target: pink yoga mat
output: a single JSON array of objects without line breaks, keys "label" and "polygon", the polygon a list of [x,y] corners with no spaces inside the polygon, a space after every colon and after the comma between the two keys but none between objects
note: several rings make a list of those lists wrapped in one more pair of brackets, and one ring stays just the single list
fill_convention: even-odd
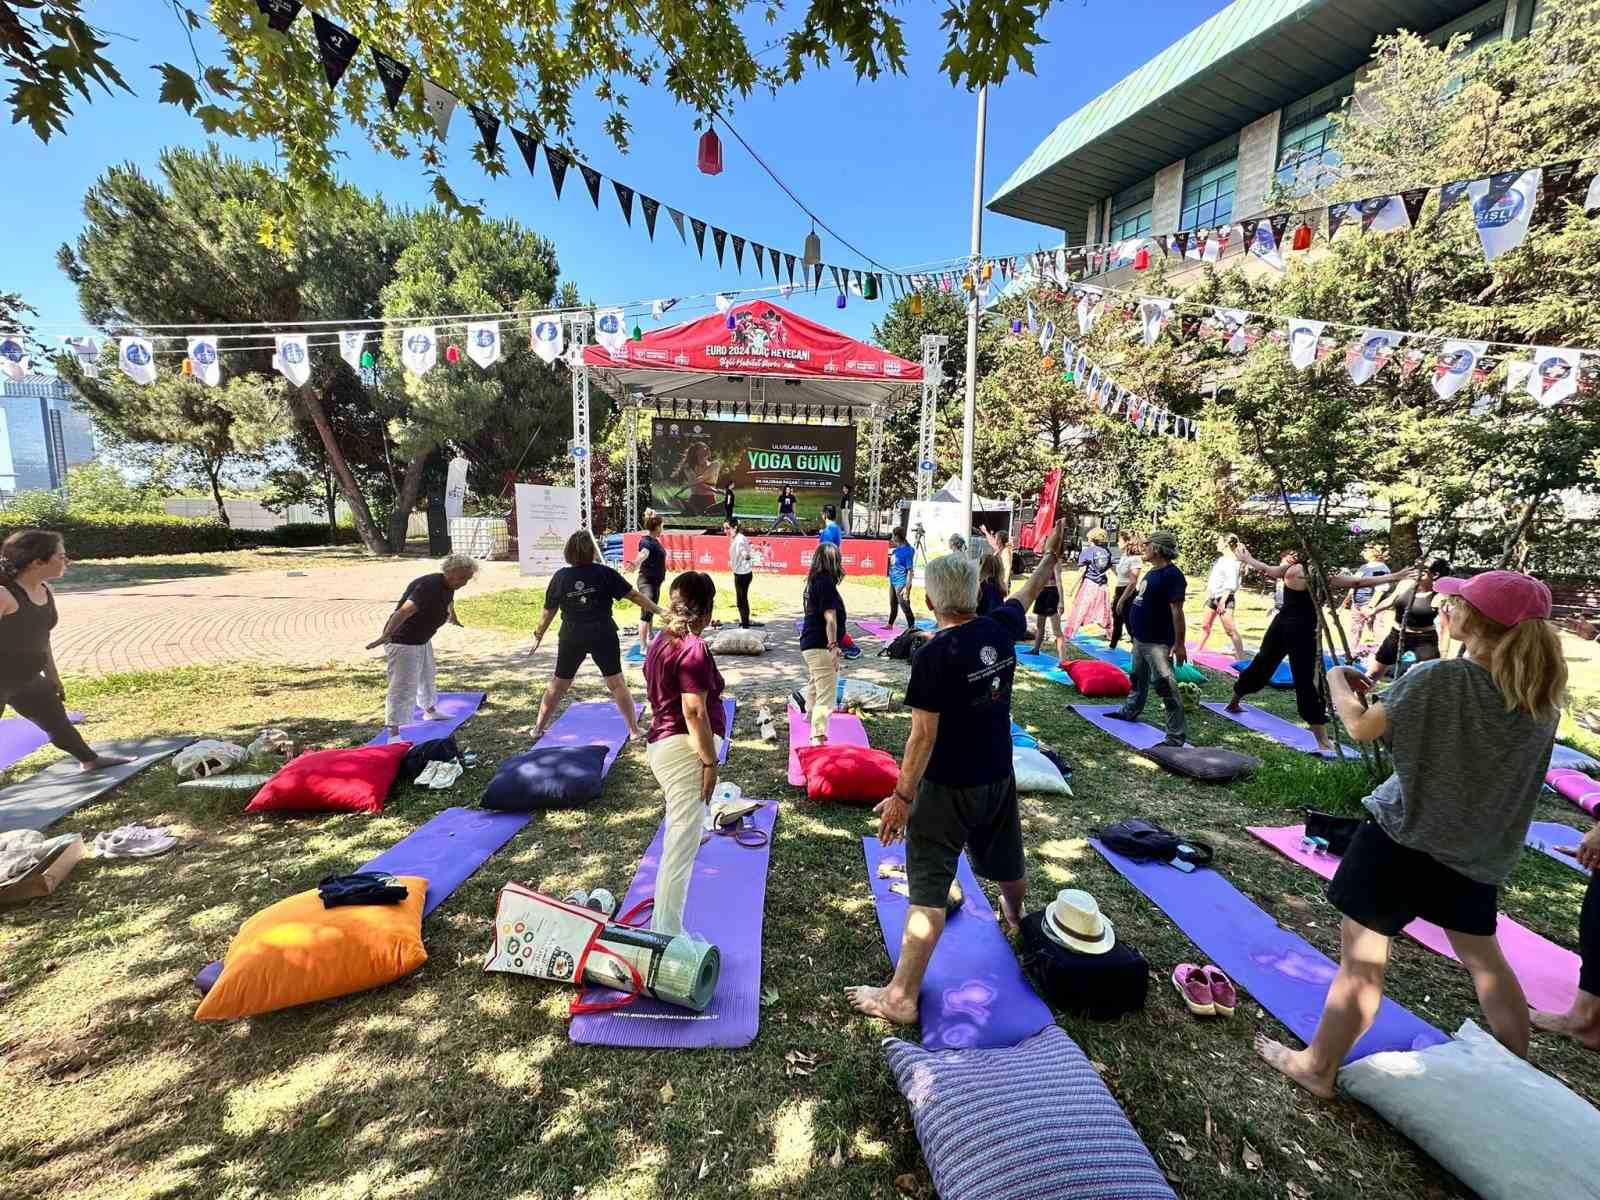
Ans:
[{"label": "pink yoga mat", "polygon": [[[792,786],[805,787],[805,779],[796,750],[810,744],[810,728],[808,716],[791,704],[788,709],[790,750],[788,768],[788,781]],[[830,715],[829,732],[830,744],[839,745],[868,746],[869,742],[862,722],[854,714],[837,710]]]},{"label": "pink yoga mat", "polygon": [[[1497,933],[1502,951],[1516,974],[1531,1005],[1545,1010],[1567,1011],[1576,993],[1580,961],[1577,955],[1545,939],[1501,913]],[[1332,879],[1339,860],[1327,854],[1310,854],[1300,847],[1304,825],[1282,827],[1247,827],[1250,833],[1324,879]],[[1455,959],[1444,930],[1433,924],[1418,919],[1406,927],[1405,934],[1440,955]]]},{"label": "pink yoga mat", "polygon": [[[905,631],[905,626],[901,624],[891,627],[871,619],[856,618],[855,623],[862,631],[874,637],[884,641],[890,641],[901,633]],[[930,630],[934,627],[934,623],[925,617],[917,621],[916,628]]]},{"label": "pink yoga mat", "polygon": [[1592,816],[1600,809],[1600,783],[1577,769],[1552,769],[1547,773],[1546,783],[1574,805]]},{"label": "pink yoga mat", "polygon": [[1187,646],[1190,661],[1199,666],[1208,668],[1236,678],[1239,673],[1234,664],[1234,660],[1230,655],[1215,651],[1198,649],[1192,643]]}]

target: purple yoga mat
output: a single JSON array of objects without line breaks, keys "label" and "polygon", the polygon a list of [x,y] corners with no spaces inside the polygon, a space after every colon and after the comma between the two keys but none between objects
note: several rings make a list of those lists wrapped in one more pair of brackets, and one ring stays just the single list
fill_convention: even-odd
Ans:
[{"label": "purple yoga mat", "polygon": [[[805,787],[805,779],[797,752],[798,748],[810,745],[810,728],[808,716],[791,704],[788,709],[790,749],[788,767],[788,781],[792,786]],[[829,744],[838,745],[869,746],[865,726],[854,714],[836,709],[830,716],[829,729]]]},{"label": "purple yoga mat", "polygon": [[[965,856],[961,855],[956,875],[964,894],[962,908],[948,921],[931,958],[919,994],[919,1020],[923,1045],[931,1050],[1012,1047],[1055,1022],[1052,1013],[1032,988]],[[867,870],[879,922],[891,963],[898,964],[909,900],[889,889],[895,880],[878,876],[880,862],[904,865],[905,845],[883,847],[874,835],[863,838]]]},{"label": "purple yoga mat", "polygon": [[[49,743],[49,736],[35,724],[22,717],[0,719],[0,770],[4,770]],[[75,712],[67,714],[73,723],[83,722],[84,714]]]},{"label": "purple yoga mat", "polygon": [[[575,1043],[644,1048],[735,1048],[751,1044],[759,1029],[762,938],[766,881],[778,803],[766,800],[753,816],[754,825],[769,835],[768,845],[744,848],[731,837],[713,836],[700,847],[691,879],[684,915],[685,930],[718,946],[722,970],[710,1005],[701,1013],[645,997],[619,1009],[574,1017],[568,1034]],[[665,829],[663,823],[645,854],[619,911],[625,913],[653,894]],[[592,1001],[617,995],[608,988],[588,988],[583,998]]]},{"label": "purple yoga mat", "polygon": [[[414,721],[401,727],[399,740],[418,742],[451,736],[465,721],[475,714],[486,698],[486,692],[441,693],[437,705],[445,719],[433,721],[423,719],[421,709],[414,709]],[[384,745],[390,740],[386,731],[380,731],[367,745]]]},{"label": "purple yoga mat", "polygon": [[1135,750],[1147,750],[1161,743],[1166,736],[1163,730],[1141,721],[1127,721],[1106,715],[1118,711],[1117,706],[1100,706],[1075,704],[1068,706],[1089,722]]},{"label": "purple yoga mat", "polygon": [[[1314,737],[1307,728],[1287,721],[1254,705],[1246,703],[1241,705],[1243,711],[1238,714],[1228,712],[1224,702],[1202,701],[1201,706],[1210,712],[1294,750],[1321,757],[1332,757],[1319,754]],[[1344,757],[1348,759],[1360,759],[1360,751],[1353,746],[1347,744],[1342,746]]]},{"label": "purple yoga mat", "polygon": [[1582,831],[1555,822],[1532,822],[1524,843],[1529,847],[1588,876],[1592,873],[1589,869],[1580,865],[1574,856],[1560,852],[1556,847],[1577,847],[1583,836]]},{"label": "purple yoga mat", "polygon": [[1551,769],[1546,776],[1546,784],[1579,808],[1594,817],[1600,809],[1600,783],[1582,772],[1574,769]]},{"label": "purple yoga mat", "polygon": [[1231,655],[1209,650],[1200,650],[1192,643],[1187,646],[1189,660],[1198,666],[1205,667],[1235,678],[1240,674]]},{"label": "purple yoga mat", "polygon": [[[891,627],[877,620],[856,618],[855,623],[862,631],[882,641],[891,641],[904,630],[904,626]],[[931,630],[935,627],[935,623],[927,618],[917,619],[916,628],[926,630]]]},{"label": "purple yoga mat", "polygon": [[[1188,875],[1162,862],[1139,863],[1115,853],[1093,838],[1089,843],[1122,875],[1167,915],[1202,952],[1197,961],[1214,963],[1304,1042],[1314,1034],[1337,965],[1300,936],[1285,929],[1215,870],[1201,867]],[[1352,1062],[1383,1050],[1417,1050],[1448,1041],[1448,1036],[1386,997],[1370,1030],[1359,1040],[1345,1062]]]},{"label": "purple yoga mat", "polygon": [[[603,761],[602,774],[608,773],[628,739],[627,726],[622,714],[612,702],[608,700],[573,703],[550,727],[535,745],[553,747],[603,745],[609,750]],[[636,720],[643,710],[643,705],[636,703]]]}]

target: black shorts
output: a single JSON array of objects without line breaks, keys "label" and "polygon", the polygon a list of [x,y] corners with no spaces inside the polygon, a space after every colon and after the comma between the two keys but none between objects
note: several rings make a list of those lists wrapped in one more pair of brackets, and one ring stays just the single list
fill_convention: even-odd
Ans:
[{"label": "black shorts", "polygon": [[[639,593],[654,603],[659,603],[661,581],[651,581],[641,578],[636,581],[635,587]],[[649,625],[653,620],[653,614],[647,610],[641,610],[641,621]]]},{"label": "black shorts", "polygon": [[[1407,632],[1405,639],[1405,649],[1413,653],[1417,661],[1437,660],[1440,656],[1437,630],[1432,629]],[[1398,640],[1397,631],[1391,630],[1376,653],[1376,659],[1379,664],[1386,666],[1395,665]]]},{"label": "black shorts", "polygon": [[592,657],[602,676],[609,677],[622,674],[621,654],[617,631],[613,628],[569,633],[564,625],[558,641],[557,658],[554,674],[556,678],[568,681],[572,680],[586,657]]},{"label": "black shorts", "polygon": [[1032,608],[1032,613],[1037,616],[1045,617],[1056,615],[1060,610],[1060,593],[1059,588],[1053,586],[1042,589],[1036,599]]},{"label": "black shorts", "polygon": [[1024,873],[1023,845],[1014,773],[1009,772],[1004,779],[985,786],[965,788],[948,787],[925,779],[921,782],[906,825],[906,861],[910,904],[944,909],[962,850],[966,850],[975,873],[998,883],[1020,880]]},{"label": "black shorts", "polygon": [[1224,597],[1212,597],[1207,599],[1206,607],[1215,613],[1224,608],[1232,611],[1236,606],[1236,593],[1230,592]]},{"label": "black shorts", "polygon": [[1475,936],[1493,936],[1498,924],[1498,887],[1465,877],[1424,852],[1398,844],[1371,818],[1361,824],[1327,889],[1328,899],[1342,914],[1369,929],[1389,937],[1397,936],[1413,919],[1422,918],[1452,932]]}]

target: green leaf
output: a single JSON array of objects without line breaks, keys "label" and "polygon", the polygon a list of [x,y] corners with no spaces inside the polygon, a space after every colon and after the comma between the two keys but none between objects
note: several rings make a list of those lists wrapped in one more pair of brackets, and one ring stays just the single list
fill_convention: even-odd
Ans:
[{"label": "green leaf", "polygon": [[194,78],[171,63],[165,63],[152,68],[161,74],[162,82],[158,97],[161,103],[175,104],[183,108],[186,113],[193,113],[200,100],[199,92]]},{"label": "green leaf", "polygon": [[222,68],[213,66],[206,69],[203,74],[203,79],[207,88],[221,96],[230,97],[236,94],[237,90],[229,76]]}]

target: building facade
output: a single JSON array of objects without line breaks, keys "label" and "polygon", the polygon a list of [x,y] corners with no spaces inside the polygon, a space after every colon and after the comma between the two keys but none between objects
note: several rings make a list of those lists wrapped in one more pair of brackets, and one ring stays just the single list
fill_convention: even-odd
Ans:
[{"label": "building facade", "polygon": [[68,468],[94,460],[96,453],[92,424],[86,410],[80,406],[72,389],[59,378],[35,373],[0,385],[0,418],[4,418],[0,435],[0,494],[34,490],[58,490],[65,486]]},{"label": "building facade", "polygon": [[[1114,244],[1143,235],[1216,227],[1265,214],[1276,183],[1293,195],[1307,195],[1323,185],[1338,159],[1330,142],[1331,116],[1347,105],[1378,37],[1406,29],[1425,31],[1440,44],[1462,32],[1469,36],[1468,51],[1526,33],[1549,14],[1550,0],[1237,0],[1062,122],[990,197],[988,209],[1060,230],[1065,246]],[[1111,271],[1130,265],[1112,260]]]}]

